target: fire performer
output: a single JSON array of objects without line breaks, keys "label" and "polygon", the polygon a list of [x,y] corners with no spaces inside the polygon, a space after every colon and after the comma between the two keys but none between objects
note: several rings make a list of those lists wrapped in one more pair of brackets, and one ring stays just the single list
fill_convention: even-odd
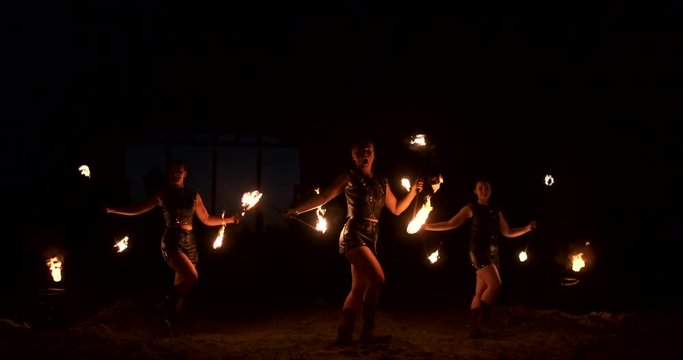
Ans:
[{"label": "fire performer", "polygon": [[375,343],[388,342],[392,336],[380,336],[375,333],[375,314],[381,289],[385,281],[385,275],[377,257],[378,223],[382,210],[385,206],[392,214],[399,215],[406,210],[423,186],[423,181],[416,181],[403,199],[398,200],[392,191],[386,178],[374,172],[373,167],[375,156],[373,140],[363,139],[353,143],[351,147],[351,156],[355,167],[341,174],[329,187],[313,197],[285,212],[284,217],[294,217],[302,213],[319,208],[343,192],[345,193],[347,208],[347,220],[339,236],[339,253],[347,258],[351,265],[352,285],[343,305],[337,330],[337,337],[332,346],[345,346],[353,344],[353,335],[358,312],[362,314],[362,327],[360,337],[362,343]]},{"label": "fire performer", "polygon": [[168,265],[175,273],[174,283],[169,293],[159,306],[165,323],[172,335],[172,323],[177,313],[181,308],[183,300],[195,286],[198,279],[197,264],[199,259],[195,237],[193,231],[193,221],[195,215],[204,224],[208,226],[222,226],[226,224],[237,224],[240,220],[240,214],[227,217],[209,215],[200,195],[197,190],[185,187],[185,180],[188,174],[185,162],[173,160],[168,163],[168,186],[156,193],[145,201],[129,208],[121,208],[107,207],[106,212],[120,215],[133,216],[147,212],[159,205],[162,209],[166,227],[161,240],[161,254]]},{"label": "fire performer", "polygon": [[465,205],[460,211],[447,221],[438,222],[429,224],[423,224],[422,229],[430,231],[443,231],[456,228],[465,223],[466,220],[470,219],[471,228],[469,250],[470,261],[476,272],[476,282],[475,291],[470,308],[470,337],[481,337],[485,335],[482,329],[487,323],[490,317],[491,307],[498,295],[502,285],[499,269],[498,238],[499,233],[506,237],[513,238],[526,234],[536,228],[536,221],[532,221],[525,226],[513,228],[509,226],[503,214],[499,208],[490,204],[491,190],[491,182],[485,179],[480,179],[475,184],[474,192],[478,202]]}]

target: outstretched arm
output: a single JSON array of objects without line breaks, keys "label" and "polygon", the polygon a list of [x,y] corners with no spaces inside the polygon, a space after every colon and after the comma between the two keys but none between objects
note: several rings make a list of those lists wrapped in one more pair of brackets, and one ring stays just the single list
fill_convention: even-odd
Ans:
[{"label": "outstretched arm", "polygon": [[111,213],[120,215],[133,216],[141,214],[149,211],[156,207],[159,203],[159,199],[158,195],[154,195],[143,202],[139,204],[129,207],[116,208],[112,207],[106,207],[106,213]]},{"label": "outstretched arm", "polygon": [[468,206],[464,206],[461,210],[447,221],[445,221],[428,224],[427,223],[423,224],[422,229],[430,231],[444,231],[453,229],[458,227],[464,223],[467,219],[473,216],[472,209]]},{"label": "outstretched arm", "polygon": [[210,215],[206,209],[201,197],[198,192],[196,195],[196,214],[199,220],[204,224],[208,226],[218,226],[235,223],[239,223],[240,217],[239,215],[235,215],[225,218],[218,216]]},{"label": "outstretched arm", "polygon": [[344,173],[338,177],[330,186],[314,196],[308,199],[301,204],[290,209],[285,212],[284,217],[290,217],[295,216],[299,214],[307,212],[325,204],[340,194],[349,181],[350,177],[349,173]]},{"label": "outstretched arm", "polygon": [[535,229],[536,227],[536,221],[533,221],[526,225],[521,227],[510,228],[505,218],[501,212],[499,215],[499,223],[501,234],[506,237],[512,238],[520,236],[525,234]]},{"label": "outstretched arm", "polygon": [[386,186],[385,205],[390,212],[396,215],[400,215],[410,204],[416,196],[418,192],[422,190],[423,186],[423,181],[419,180],[414,183],[408,194],[399,201],[392,192],[391,188],[387,182]]}]

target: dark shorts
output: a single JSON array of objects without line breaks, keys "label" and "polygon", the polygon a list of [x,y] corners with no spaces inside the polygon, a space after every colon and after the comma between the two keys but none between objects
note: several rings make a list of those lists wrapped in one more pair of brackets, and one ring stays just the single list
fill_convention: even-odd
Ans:
[{"label": "dark shorts", "polygon": [[196,243],[194,235],[192,231],[183,229],[179,227],[168,227],[165,231],[162,238],[161,247],[162,255],[165,261],[169,262],[169,254],[178,253],[184,253],[194,265],[198,262],[198,255]]},{"label": "dark shorts", "polygon": [[478,248],[476,247],[470,247],[469,254],[471,264],[475,270],[479,270],[490,264],[494,264],[499,267],[498,247],[492,244],[489,248],[483,247]]},{"label": "dark shorts", "polygon": [[378,223],[366,220],[349,219],[345,224],[340,234],[339,241],[339,253],[342,254],[351,249],[363,246],[368,246],[373,253],[376,254],[376,245],[378,237]]}]

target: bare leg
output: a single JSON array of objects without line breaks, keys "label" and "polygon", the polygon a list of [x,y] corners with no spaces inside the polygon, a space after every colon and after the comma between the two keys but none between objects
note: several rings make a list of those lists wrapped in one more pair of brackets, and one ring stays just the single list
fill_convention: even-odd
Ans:
[{"label": "bare leg", "polygon": [[[176,253],[174,254],[169,254],[168,259],[168,264],[175,271],[174,288],[182,300],[195,286],[198,280],[198,273],[194,265],[184,253]],[[181,300],[175,305],[178,310],[181,304]]]},{"label": "bare leg", "polygon": [[392,336],[379,336],[375,334],[375,320],[376,308],[380,294],[385,282],[385,278],[383,270],[379,262],[373,253],[366,246],[351,250],[347,254],[347,258],[352,262],[352,277],[355,281],[352,285],[352,289],[344,305],[358,309],[359,304],[362,312],[363,325],[361,331],[361,342],[368,344],[388,342]]},{"label": "bare leg", "polygon": [[351,289],[348,294],[344,302],[342,310],[340,323],[337,329],[337,338],[332,344],[332,346],[346,346],[353,343],[353,333],[358,312],[362,309],[364,301],[371,301],[376,304],[382,285],[384,284],[384,273],[379,263],[374,255],[369,248],[363,246],[348,250],[345,254],[350,263],[352,279]]},{"label": "bare leg", "polygon": [[385,281],[384,272],[378,260],[368,247],[363,246],[347,251],[346,256],[351,263],[352,283],[351,289],[344,303],[344,309],[352,309],[359,310],[363,302],[376,304]]},{"label": "bare leg", "polygon": [[496,298],[500,290],[502,285],[502,281],[498,270],[496,264],[491,264],[477,271],[477,282],[479,282],[479,279],[483,280],[485,286],[481,294],[479,300],[484,302],[488,304],[488,305],[492,305]]},{"label": "bare leg", "polygon": [[198,278],[198,273],[194,265],[184,253],[177,253],[168,255],[168,264],[175,271],[174,279],[174,283],[173,287],[160,306],[164,321],[169,331],[170,336],[174,336],[173,327],[173,323],[177,313],[181,309],[184,297],[193,289],[197,282]]},{"label": "bare leg", "polygon": [[499,292],[502,285],[501,279],[496,265],[491,264],[477,271],[477,276],[475,292],[471,303],[470,318],[471,332],[470,337],[479,337],[484,336],[482,325],[486,325],[490,314],[491,306],[496,297]]}]

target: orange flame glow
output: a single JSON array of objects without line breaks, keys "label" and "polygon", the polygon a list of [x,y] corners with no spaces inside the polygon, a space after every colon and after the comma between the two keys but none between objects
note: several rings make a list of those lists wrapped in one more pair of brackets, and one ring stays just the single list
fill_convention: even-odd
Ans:
[{"label": "orange flame glow", "polygon": [[407,232],[410,234],[414,234],[419,231],[422,226],[426,221],[430,213],[433,209],[431,205],[430,196],[425,196],[425,203],[422,207],[417,213],[413,220],[411,220],[407,228]]},{"label": "orange flame glow", "polygon": [[126,236],[124,238],[117,242],[114,246],[114,247],[119,249],[116,251],[120,253],[127,249],[128,245],[129,238],[130,237]]},{"label": "orange flame glow", "polygon": [[61,272],[62,268],[62,261],[61,257],[57,256],[58,257],[53,257],[47,260],[46,263],[50,271],[54,282],[59,282],[62,280],[62,276]]},{"label": "orange flame glow", "polygon": [[586,266],[585,262],[583,258],[583,253],[578,253],[578,254],[570,256],[572,265],[572,270],[576,272],[578,272],[583,268]]},{"label": "orange flame glow", "polygon": [[408,191],[410,191],[411,187],[411,185],[409,179],[405,178],[402,178],[401,181],[401,185]]},{"label": "orange flame glow", "polygon": [[439,251],[438,249],[428,256],[428,258],[432,264],[436,263],[438,261],[439,257]]},{"label": "orange flame glow", "polygon": [[[324,216],[326,211],[322,206],[319,206],[316,212],[318,220],[316,224],[316,230],[322,232],[320,233],[325,233],[327,229],[327,222]],[[316,194],[320,194],[319,188],[315,189]]]},{"label": "orange flame glow", "polygon": [[255,190],[253,191],[244,193],[241,200],[243,209],[242,214],[243,216],[246,211],[247,211],[251,209],[258,203],[261,198],[263,194],[258,191],[259,190]]},{"label": "orange flame glow", "polygon": [[[222,246],[223,241],[224,237],[224,233],[226,225],[225,226],[225,222],[221,227],[213,244],[213,248],[216,249]],[[224,219],[225,210],[224,212],[223,210],[221,217]]]}]

